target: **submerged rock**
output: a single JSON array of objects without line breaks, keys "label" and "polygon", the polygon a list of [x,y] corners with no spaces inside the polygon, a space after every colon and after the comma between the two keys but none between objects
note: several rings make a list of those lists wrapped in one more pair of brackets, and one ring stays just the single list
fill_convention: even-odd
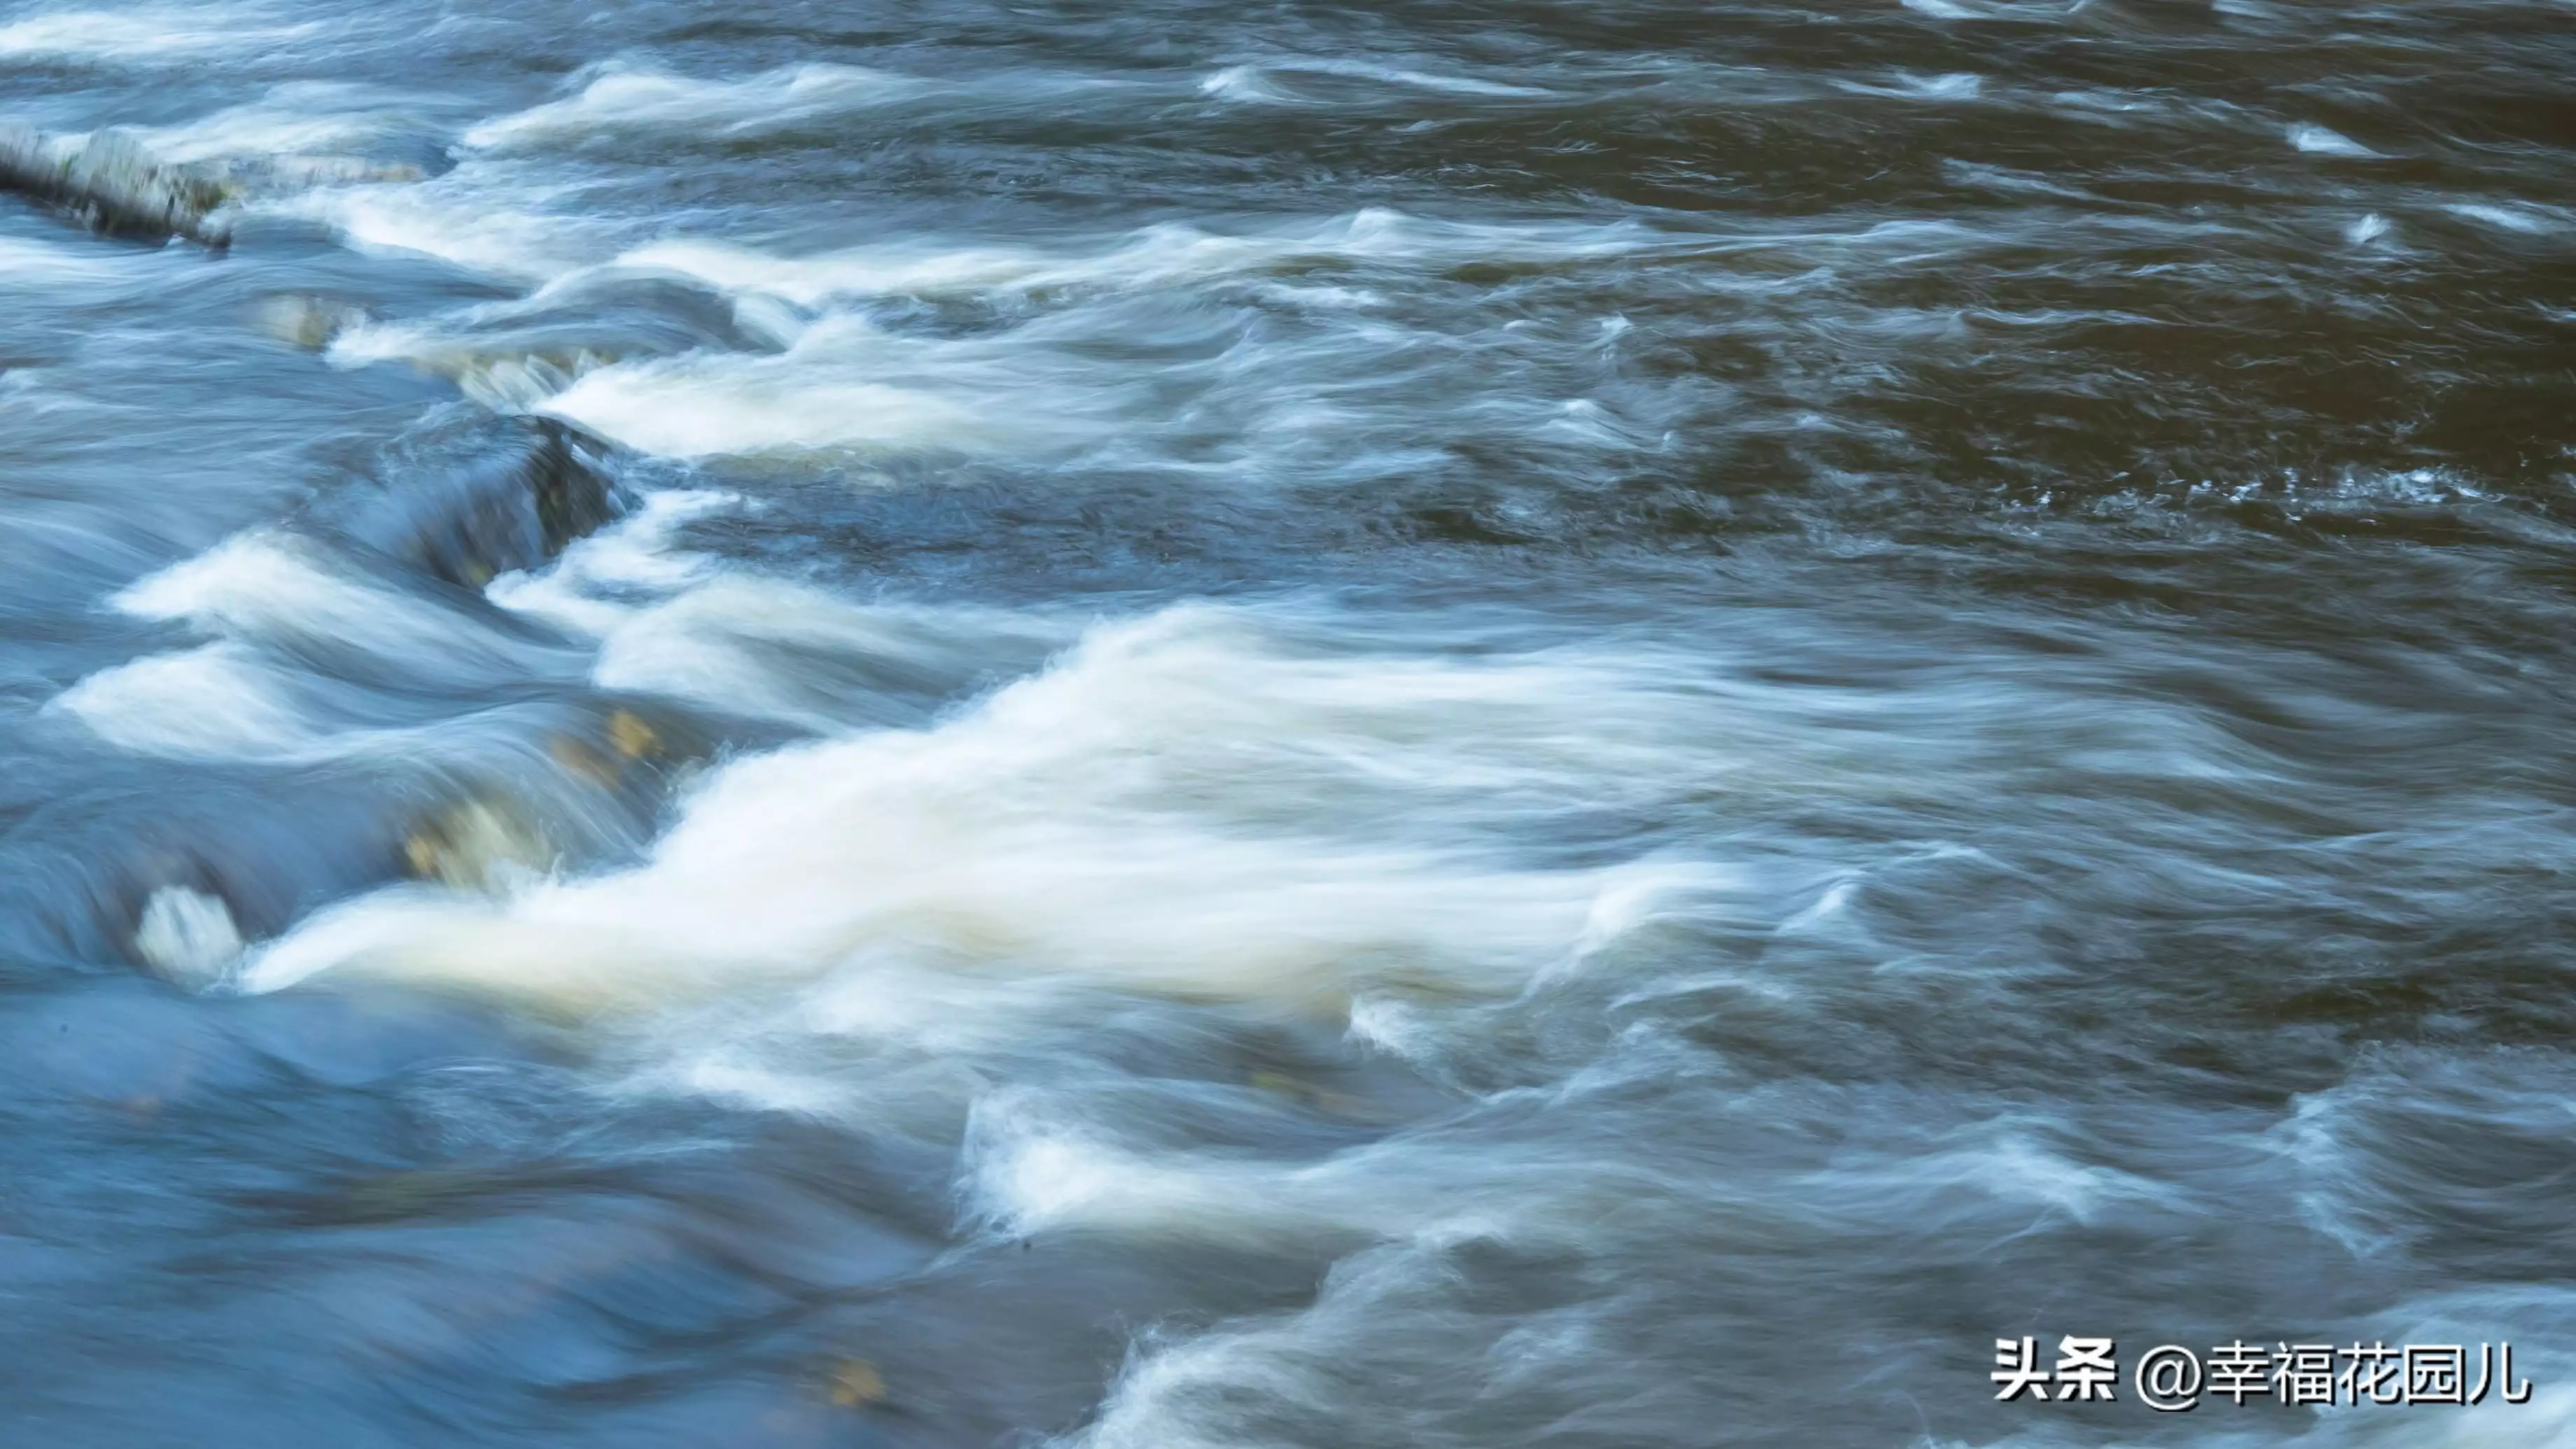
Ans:
[{"label": "submerged rock", "polygon": [[281,294],[263,300],[254,311],[254,321],[261,331],[278,340],[306,350],[322,350],[338,335],[366,320],[365,311],[351,304],[309,294]]},{"label": "submerged rock", "polygon": [[523,810],[500,798],[467,798],[435,811],[406,836],[403,846],[406,867],[414,878],[433,879],[459,889],[497,890],[544,875],[561,854],[542,827]]},{"label": "submerged rock", "polygon": [[222,209],[240,199],[287,194],[320,186],[420,180],[426,174],[416,165],[337,155],[270,155],[234,156],[182,163],[163,160],[122,130],[103,129],[76,143],[20,125],[0,126],[0,189],[13,190],[62,209],[104,234],[153,238],[184,237],[219,249],[229,243],[230,224]]},{"label": "submerged rock", "polygon": [[0,126],[0,188],[18,191],[71,213],[102,234],[148,237],[182,236],[218,248],[228,241],[228,227],[217,214],[234,193],[221,180],[192,169],[164,164],[122,131],[101,130],[74,149],[31,128]]},{"label": "submerged rock", "polygon": [[226,157],[189,168],[211,180],[232,196],[260,196],[286,194],[322,186],[423,180],[427,173],[417,165],[352,156],[283,154],[258,156]]},{"label": "submerged rock", "polygon": [[477,590],[498,574],[536,566],[620,514],[624,496],[604,467],[608,446],[552,419],[511,419],[473,429],[461,436],[431,440],[412,452],[390,458],[382,484],[341,503],[339,530],[357,543],[453,584]]},{"label": "submerged rock", "polygon": [[878,1403],[887,1397],[887,1387],[879,1369],[866,1359],[846,1358],[834,1362],[827,1377],[826,1392],[831,1402],[837,1407],[854,1408]]},{"label": "submerged rock", "polygon": [[610,714],[604,727],[604,747],[577,735],[561,735],[549,743],[549,757],[568,772],[603,789],[619,789],[627,783],[629,766],[657,764],[669,753],[660,731],[630,709],[617,709]]}]

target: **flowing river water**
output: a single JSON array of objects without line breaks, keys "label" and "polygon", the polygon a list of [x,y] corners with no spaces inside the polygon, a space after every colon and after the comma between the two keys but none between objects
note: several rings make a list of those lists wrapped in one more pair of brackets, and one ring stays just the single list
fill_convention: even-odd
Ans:
[{"label": "flowing river water", "polygon": [[[223,0],[95,9],[0,8],[0,119],[72,139],[113,126],[168,163],[272,168],[230,208],[231,247],[100,237],[35,201],[0,202],[0,1442],[37,1446],[1054,1446],[1058,1449],[1545,1449],[1721,1445],[2544,1445],[2576,1428],[2576,8],[2562,0],[1955,0],[1454,5]],[[1996,1339],[2512,1343],[2531,1401],[2440,1408],[1995,1401]]]}]

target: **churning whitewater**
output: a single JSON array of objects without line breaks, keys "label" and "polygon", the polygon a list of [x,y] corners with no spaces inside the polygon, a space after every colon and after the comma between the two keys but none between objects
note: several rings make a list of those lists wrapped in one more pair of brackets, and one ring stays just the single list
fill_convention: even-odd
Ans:
[{"label": "churning whitewater", "polygon": [[[1324,6],[257,0],[179,6],[0,3],[0,1442],[124,1449],[210,1445],[1525,1449],[2576,1445],[2576,876],[2576,126],[2576,12],[2563,1],[1992,0]],[[2280,1374],[2161,1413],[2139,1364],[2155,1344],[2279,1354]],[[2407,1377],[2395,1402],[2350,1387],[2370,1346],[2458,1346],[2479,1399]],[[2345,1387],[2302,1390],[2292,1350],[2321,1346]],[[2119,1355],[2103,1398],[2061,1341]],[[2060,1390],[2010,1392],[2020,1343]]]}]

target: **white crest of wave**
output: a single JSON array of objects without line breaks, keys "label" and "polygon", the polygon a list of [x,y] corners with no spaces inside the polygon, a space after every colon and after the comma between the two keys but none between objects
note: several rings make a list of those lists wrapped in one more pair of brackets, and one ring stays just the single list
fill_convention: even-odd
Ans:
[{"label": "white crest of wave", "polygon": [[1884,84],[1847,80],[1835,80],[1836,87],[1857,94],[1918,99],[1951,100],[1975,99],[1983,93],[1984,77],[1976,73],[1960,72],[1926,75],[1900,71]]},{"label": "white crest of wave", "polygon": [[677,534],[691,521],[725,512],[744,503],[739,494],[709,489],[665,489],[646,492],[633,512],[602,530],[573,543],[549,568],[501,575],[486,587],[491,602],[580,635],[606,636],[653,602],[707,578],[714,566],[711,558],[676,547]]},{"label": "white crest of wave", "polygon": [[719,713],[782,723],[825,736],[872,726],[863,709],[854,718],[850,698],[884,688],[935,696],[974,681],[1024,672],[1079,636],[1072,624],[1003,610],[855,603],[810,585],[736,568],[678,546],[678,533],[691,521],[750,506],[740,495],[714,490],[649,491],[628,518],[575,544],[549,568],[498,577],[485,591],[494,604],[598,642],[590,681],[600,689],[684,700]]},{"label": "white crest of wave", "polygon": [[245,648],[227,641],[173,654],[149,656],[91,674],[54,699],[48,708],[74,717],[107,742],[138,753],[177,758],[263,758],[293,753],[310,745],[320,734],[310,721],[278,692],[270,675]]},{"label": "white crest of wave", "polygon": [[873,677],[974,676],[974,659],[993,659],[997,645],[1040,656],[1065,640],[1058,631],[1008,616],[973,618],[888,605],[855,606],[805,586],[749,575],[720,576],[625,621],[605,638],[592,681],[605,690],[666,695],[734,715],[771,719],[823,734],[845,733],[851,725],[827,681],[815,678],[817,661],[864,660]]},{"label": "white crest of wave", "polygon": [[891,338],[882,348],[865,346],[873,330],[850,318],[837,326],[811,334],[784,354],[770,356],[706,353],[611,366],[587,372],[537,409],[629,446],[666,457],[689,458],[831,448],[968,448],[1028,431],[1022,420],[975,413],[961,402],[931,391],[866,380],[866,353],[896,349]]},{"label": "white crest of wave", "polygon": [[261,528],[232,536],[210,550],[145,577],[109,599],[110,607],[131,617],[179,623],[218,641],[214,647],[133,661],[82,680],[55,703],[119,745],[151,753],[248,758],[319,758],[417,742],[414,730],[324,724],[312,706],[334,692],[329,669],[313,669],[316,654],[399,660],[412,675],[488,680],[578,667],[552,646],[472,624],[449,609],[355,573],[313,544],[292,534]]},{"label": "white crest of wave", "polygon": [[274,86],[259,100],[223,109],[186,123],[134,130],[135,137],[159,158],[184,163],[218,158],[330,152],[360,145],[417,123],[403,96],[369,87],[339,82],[302,81]]},{"label": "white crest of wave", "polygon": [[475,630],[459,629],[452,614],[344,571],[313,545],[282,532],[255,528],[227,539],[212,549],[142,579],[114,596],[110,606],[131,617],[185,623],[204,633],[254,641],[325,640],[420,664],[459,657],[515,657],[515,651]]},{"label": "white crest of wave", "polygon": [[241,953],[244,941],[229,908],[221,898],[183,886],[169,885],[152,892],[140,916],[135,936],[136,949],[149,964],[175,980],[200,985],[213,981]]},{"label": "white crest of wave", "polygon": [[137,618],[189,622],[205,629],[256,629],[276,623],[355,622],[366,618],[373,600],[373,592],[318,568],[300,544],[283,535],[255,530],[231,536],[214,548],[148,576],[116,594],[109,603],[120,612]]},{"label": "white crest of wave", "polygon": [[1226,100],[1292,104],[1299,99],[1273,83],[1273,77],[1307,74],[1337,76],[1454,95],[1500,98],[1539,98],[1554,94],[1546,89],[1439,73],[1349,58],[1323,57],[1295,57],[1228,66],[1209,76],[1199,87],[1202,94]]},{"label": "white crest of wave", "polygon": [[313,677],[244,643],[226,639],[193,649],[139,658],[89,674],[47,704],[46,711],[75,718],[102,740],[133,753],[173,759],[216,761],[313,762],[365,755],[422,757],[442,749],[434,729],[356,724],[337,717],[316,696]]},{"label": "white crest of wave", "polygon": [[[1551,221],[1469,225],[1372,208],[1322,222],[1226,235],[1176,223],[1054,248],[890,245],[790,258],[714,241],[669,240],[624,253],[618,271],[684,275],[735,295],[739,312],[776,312],[777,353],[702,352],[621,362],[588,371],[533,407],[647,452],[686,458],[829,449],[1041,454],[1144,441],[1177,429],[1216,428],[1242,441],[1232,453],[1201,455],[1206,467],[1233,467],[1247,450],[1266,458],[1335,436],[1325,422],[1365,410],[1372,379],[1462,356],[1458,341],[1353,311],[1373,294],[1360,287],[1308,287],[1285,295],[1335,319],[1319,329],[1267,328],[1249,290],[1315,274],[1407,273],[1477,263],[1532,265],[1688,251],[1708,242],[1631,225]],[[877,296],[964,296],[997,303],[1017,320],[1010,328],[954,336],[876,325],[856,304]],[[1517,398],[1503,388],[1494,405],[1546,413],[1525,420],[1579,443],[1624,447],[1659,436],[1656,426],[1606,422],[1558,396]],[[1499,334],[1490,340],[1530,369],[1558,360],[1523,338]],[[370,343],[400,349],[415,341],[380,336]],[[1106,347],[1128,354],[1114,367],[1102,359]]]},{"label": "white crest of wave", "polygon": [[1218,1149],[1187,1150],[1129,1145],[1087,1115],[1080,1100],[1007,1087],[978,1097],[965,1136],[969,1212],[986,1226],[1013,1237],[1072,1229],[1134,1236],[1269,1243],[1298,1238],[1355,1245],[1372,1239],[1501,1237],[1564,1243],[1588,1239],[1613,1208],[1687,1192],[1683,1176],[1633,1161],[1589,1157],[1581,1170],[1548,1152],[1487,1154],[1429,1137],[1391,1137],[1307,1161],[1279,1161]]},{"label": "white crest of wave", "polygon": [[1441,1195],[1392,1189],[1365,1151],[1298,1167],[1236,1157],[1136,1151],[1086,1133],[1076,1125],[1046,1121],[1043,1111],[1005,1091],[977,1102],[970,1139],[971,1191],[978,1209],[1001,1231],[1022,1236],[1071,1228],[1152,1237],[1177,1236],[1275,1242],[1283,1236],[1367,1237],[1401,1232],[1425,1219],[1455,1212],[1454,1200]]},{"label": "white crest of wave", "polygon": [[738,80],[705,80],[632,65],[613,65],[599,72],[578,94],[473,126],[461,138],[468,147],[494,150],[618,128],[687,128],[693,131],[738,132],[907,99],[931,88],[926,81],[865,68],[826,63],[808,63],[783,67]]},{"label": "white crest of wave", "polygon": [[767,293],[810,308],[840,298],[906,295],[1043,292],[1091,288],[1142,289],[1228,276],[1290,273],[1320,265],[1385,263],[1420,267],[1474,263],[1549,263],[1707,245],[1703,239],[1657,232],[1626,222],[1529,221],[1476,223],[1416,217],[1388,208],[1368,207],[1334,218],[1263,231],[1219,232],[1184,223],[1158,223],[1101,243],[1068,247],[881,245],[789,258],[722,242],[673,238],[630,251],[616,259],[619,267],[676,272],[727,290]]},{"label": "white crest of wave", "polygon": [[151,61],[278,44],[320,31],[320,24],[261,25],[262,9],[201,4],[184,7],[148,7],[118,11],[96,10],[39,12],[0,26],[0,55],[57,56]]},{"label": "white crest of wave", "polygon": [[2292,124],[2287,130],[2287,137],[2295,148],[2303,153],[2358,159],[2380,158],[2380,153],[2329,128],[2311,123]]},{"label": "white crest of wave", "polygon": [[613,255],[615,224],[595,222],[573,207],[558,206],[568,188],[559,178],[527,174],[511,162],[478,158],[430,180],[393,186],[366,183],[323,186],[252,206],[330,227],[351,247],[362,252],[426,256],[473,271],[527,283],[543,283]]},{"label": "white crest of wave", "polygon": [[2446,210],[2457,216],[2510,232],[2527,235],[2539,235],[2576,226],[2576,218],[2557,208],[2545,209],[2525,204],[2508,206],[2485,203],[2458,203],[2445,206]]},{"label": "white crest of wave", "polygon": [[138,274],[138,265],[149,265],[154,254],[102,253],[93,249],[76,251],[36,241],[0,236],[0,287],[46,289],[67,283],[96,284]]},{"label": "white crest of wave", "polygon": [[713,774],[644,867],[592,879],[547,883],[504,903],[383,895],[328,912],[272,947],[247,969],[247,984],[267,990],[334,968],[437,978],[579,1002],[645,1005],[764,980],[799,980],[871,960],[1338,1010],[1356,990],[1395,983],[1447,991],[1509,991],[1577,948],[1618,871],[1536,865],[1546,818],[1575,799],[1706,772],[1666,698],[1607,660],[1539,657],[1477,660],[1309,656],[1244,612],[1192,607],[1095,630],[1056,666],[928,729],[879,731],[740,761]]}]

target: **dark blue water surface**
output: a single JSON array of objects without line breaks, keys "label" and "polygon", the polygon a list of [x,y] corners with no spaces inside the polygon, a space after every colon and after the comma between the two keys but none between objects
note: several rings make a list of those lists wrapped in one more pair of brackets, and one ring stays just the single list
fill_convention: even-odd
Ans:
[{"label": "dark blue water surface", "polygon": [[[1336,5],[231,0],[91,9],[0,4],[0,116],[71,145],[113,127],[168,163],[235,178],[229,249],[94,234],[53,206],[0,197],[0,1443],[21,1446],[1049,1446],[1053,1449],[2576,1445],[2576,9],[2562,0]],[[1994,1402],[1997,1337],[2512,1343],[2533,1400],[2471,1409]]]}]

